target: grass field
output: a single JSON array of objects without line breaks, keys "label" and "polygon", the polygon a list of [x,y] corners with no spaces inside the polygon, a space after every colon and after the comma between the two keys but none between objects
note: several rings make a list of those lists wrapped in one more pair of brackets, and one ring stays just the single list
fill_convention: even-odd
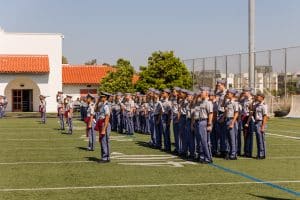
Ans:
[{"label": "grass field", "polygon": [[267,132],[272,134],[267,136],[267,160],[260,160],[240,158],[236,161],[228,161],[214,158],[214,164],[206,165],[186,161],[172,155],[147,147],[149,136],[136,134],[132,137],[112,133],[112,162],[107,164],[99,164],[95,162],[100,156],[99,143],[95,152],[89,152],[84,149],[87,145],[83,123],[75,120],[75,134],[71,135],[62,134],[57,130],[58,126],[57,119],[49,119],[46,125],[40,124],[37,118],[8,118],[0,120],[0,199],[6,200],[11,199],[64,199],[131,199],[176,199],[180,200],[203,199],[271,199],[275,200],[284,199],[295,199],[300,198],[300,120],[292,119],[272,119],[269,124]]}]

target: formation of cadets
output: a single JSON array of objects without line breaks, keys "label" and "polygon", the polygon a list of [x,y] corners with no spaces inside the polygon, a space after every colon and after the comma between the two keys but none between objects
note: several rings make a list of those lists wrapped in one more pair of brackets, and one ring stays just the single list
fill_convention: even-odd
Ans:
[{"label": "formation of cadets", "polygon": [[[206,164],[213,162],[213,157],[221,157],[227,160],[236,160],[238,156],[253,158],[253,135],[255,135],[257,147],[256,159],[265,159],[266,155],[265,132],[268,117],[267,106],[264,102],[265,95],[259,92],[254,94],[251,88],[246,87],[240,92],[231,88],[226,90],[226,82],[223,80],[218,80],[215,88],[201,87],[198,92],[194,92],[176,87],[160,91],[153,88],[149,89],[146,94],[134,93],[136,94],[124,93],[110,94],[106,92],[102,92],[97,97],[90,94],[80,99],[80,117],[86,124],[86,136],[89,138],[87,150],[94,151],[96,142],[96,134],[99,133],[99,140],[101,147],[101,162],[110,162],[110,143],[109,139],[111,131],[117,132],[121,134],[133,135],[135,133],[141,133],[150,135],[149,146],[155,148]],[[73,125],[72,120],[74,109],[74,104],[70,95],[64,97],[62,92],[58,92],[57,96],[58,110],[58,115],[61,130],[65,130],[65,122],[68,126],[68,134],[73,134]],[[174,148],[172,148],[171,138],[174,138]],[[41,96],[41,108],[45,104]],[[45,122],[45,118],[42,114],[42,121]]]},{"label": "formation of cadets", "polygon": [[4,117],[5,115],[6,108],[8,103],[6,96],[0,95],[0,119]]}]

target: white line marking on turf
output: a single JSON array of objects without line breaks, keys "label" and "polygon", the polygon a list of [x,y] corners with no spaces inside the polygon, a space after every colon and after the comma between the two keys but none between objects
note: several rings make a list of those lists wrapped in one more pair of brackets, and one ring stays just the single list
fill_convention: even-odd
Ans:
[{"label": "white line marking on turf", "polygon": [[197,165],[197,163],[188,161],[179,162],[169,161],[167,162],[158,162],[154,163],[156,162],[146,163],[117,163],[122,165],[139,166],[156,166],[160,167],[162,166],[179,167],[184,167],[183,163],[184,164]]},{"label": "white line marking on turf", "polygon": [[300,140],[300,137],[289,136],[277,134],[270,133],[266,133],[267,135],[274,136],[282,137],[292,139]]},{"label": "white line marking on turf", "polygon": [[24,139],[0,139],[0,141],[51,141],[66,140],[79,140],[82,138],[54,138],[42,139],[26,138],[28,139],[22,138]]},{"label": "white line marking on turf", "polygon": [[[94,163],[94,161],[83,160],[80,160],[76,161],[33,161],[15,162],[0,162],[0,165],[15,165],[32,164],[67,164],[84,163]],[[274,157],[266,158],[266,160],[281,159],[300,159],[300,156],[287,156],[285,157]],[[150,159],[146,160],[147,162],[152,161],[160,161],[160,158],[162,157],[157,157],[157,159],[154,159],[154,158],[151,160]],[[182,159],[177,159],[188,164],[193,163],[198,164],[197,162],[185,161],[180,160]],[[237,159],[244,160],[252,160],[251,159],[252,158],[239,158]],[[141,161],[143,159],[137,159],[137,161]],[[255,159],[252,159],[253,161],[254,160],[255,162]],[[132,160],[129,161],[133,161],[133,158]],[[114,159],[118,160],[115,158],[114,158]],[[174,159],[173,161],[175,161]]]},{"label": "white line marking on turf", "polygon": [[90,163],[95,161],[91,161],[83,160],[81,161],[37,161],[21,162],[6,162],[0,163],[0,165],[15,165],[32,164],[67,164],[84,163]]},{"label": "white line marking on turf", "polygon": [[300,180],[290,180],[286,181],[275,181],[255,182],[221,182],[201,183],[194,183],[188,184],[190,183],[168,184],[159,184],[129,185],[108,185],[88,186],[82,186],[66,187],[62,187],[34,188],[12,188],[0,189],[0,192],[5,192],[26,191],[39,191],[60,190],[75,190],[96,189],[108,189],[139,188],[143,188],[164,187],[185,186],[203,186],[224,185],[242,185],[255,184],[276,183],[300,183]]}]

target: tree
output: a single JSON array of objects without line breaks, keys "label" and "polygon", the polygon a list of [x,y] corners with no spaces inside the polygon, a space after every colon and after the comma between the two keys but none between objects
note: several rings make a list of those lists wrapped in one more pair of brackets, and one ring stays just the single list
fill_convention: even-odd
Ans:
[{"label": "tree", "polygon": [[126,92],[134,92],[134,87],[132,81],[134,70],[133,66],[131,65],[129,61],[121,58],[117,62],[116,66],[115,67],[116,71],[111,72],[104,78],[101,81],[99,88],[100,91],[104,91],[112,93],[121,92],[125,93]]},{"label": "tree", "polygon": [[97,65],[97,59],[93,59],[84,63],[86,65]]},{"label": "tree", "polygon": [[62,64],[68,64],[68,60],[67,59],[65,56],[62,56]]},{"label": "tree", "polygon": [[174,51],[169,51],[161,52],[163,51],[158,51],[153,53],[148,59],[148,66],[144,66],[140,67],[141,72],[140,77],[135,86],[137,91],[145,92],[148,88],[152,87],[158,89],[171,88],[175,86],[188,89],[191,88],[192,82],[191,75],[184,63],[178,58],[174,56]]}]

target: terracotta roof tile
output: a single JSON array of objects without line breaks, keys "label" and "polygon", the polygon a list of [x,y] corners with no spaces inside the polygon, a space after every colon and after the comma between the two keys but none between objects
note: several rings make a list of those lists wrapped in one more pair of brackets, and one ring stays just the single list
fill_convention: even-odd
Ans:
[{"label": "terracotta roof tile", "polygon": [[47,55],[1,55],[0,53],[0,73],[49,73],[50,68],[49,65],[49,59]]},{"label": "terracotta roof tile", "polygon": [[87,65],[63,65],[62,70],[62,80],[63,84],[89,84],[93,85],[95,84],[99,84],[101,79],[105,77],[108,73],[115,70],[113,67],[104,66],[100,65],[95,65],[91,66]]}]

